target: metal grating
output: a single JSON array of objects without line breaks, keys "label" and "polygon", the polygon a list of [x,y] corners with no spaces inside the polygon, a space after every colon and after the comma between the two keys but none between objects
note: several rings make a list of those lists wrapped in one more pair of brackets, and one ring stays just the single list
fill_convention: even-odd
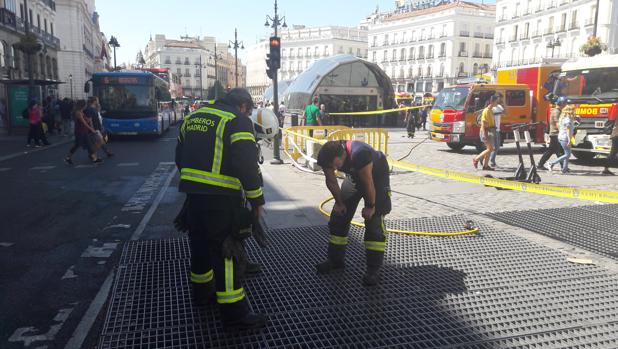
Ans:
[{"label": "metal grating", "polygon": [[[101,348],[186,348],[197,347],[220,348],[240,347],[247,348],[388,348],[403,347],[426,348],[552,348],[576,347],[618,348],[618,280],[599,267],[569,264],[562,254],[514,235],[483,225],[479,235],[442,238],[390,234],[382,285],[375,288],[364,288],[360,280],[365,267],[361,230],[353,228],[345,272],[325,276],[315,275],[315,264],[324,259],[329,230],[325,226],[278,230],[270,232],[271,246],[262,251],[250,242],[248,248],[252,259],[264,264],[264,274],[247,280],[245,288],[255,311],[269,313],[270,325],[260,332],[228,332],[220,326],[216,307],[197,308],[192,303],[188,281],[189,261],[188,243],[185,239],[128,242],[124,249],[99,344]],[[388,224],[401,229],[454,231],[461,228],[466,219],[462,216],[393,221]]]},{"label": "metal grating", "polygon": [[500,213],[487,213],[489,217],[505,223],[539,233],[571,244],[618,260],[618,205],[597,205],[592,206],[558,209],[504,212]]}]

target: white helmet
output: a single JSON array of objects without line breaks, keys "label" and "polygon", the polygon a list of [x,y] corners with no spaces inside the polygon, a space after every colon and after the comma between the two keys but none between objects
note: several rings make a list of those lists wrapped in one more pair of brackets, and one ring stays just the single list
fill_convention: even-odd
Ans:
[{"label": "white helmet", "polygon": [[279,129],[279,121],[274,111],[268,108],[257,108],[259,109],[254,109],[250,117],[254,125],[257,139],[271,139],[275,137],[278,133]]}]

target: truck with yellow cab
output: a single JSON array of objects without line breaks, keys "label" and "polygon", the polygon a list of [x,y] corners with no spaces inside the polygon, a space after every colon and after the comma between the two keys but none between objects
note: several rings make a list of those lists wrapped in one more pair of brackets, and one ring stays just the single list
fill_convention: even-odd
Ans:
[{"label": "truck with yellow cab", "polygon": [[573,148],[573,155],[580,159],[591,159],[600,154],[608,154],[611,147],[611,142],[609,134],[618,114],[618,55],[601,55],[590,57],[585,57],[565,62],[562,66],[559,78],[555,83],[553,96],[565,96],[569,104],[574,106],[578,120]]},{"label": "truck with yellow cab", "polygon": [[536,121],[532,113],[532,99],[529,87],[524,84],[491,84],[484,81],[479,81],[468,83],[464,83],[445,88],[436,96],[431,112],[431,139],[436,141],[445,142],[450,149],[460,150],[465,146],[476,146],[479,150],[483,147],[479,136],[480,126],[477,121],[479,114],[488,103],[491,96],[497,93],[502,95],[505,112],[502,116],[501,121],[500,131],[506,135],[511,131],[511,124],[531,123]]}]

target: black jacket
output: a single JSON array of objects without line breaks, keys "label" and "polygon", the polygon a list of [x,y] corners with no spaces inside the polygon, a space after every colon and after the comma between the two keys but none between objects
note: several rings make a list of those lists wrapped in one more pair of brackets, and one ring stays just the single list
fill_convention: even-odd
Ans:
[{"label": "black jacket", "polygon": [[193,113],[184,119],[180,132],[176,149],[176,164],[181,173],[181,180],[179,186],[180,191],[190,194],[242,196],[244,191],[246,197],[253,207],[263,205],[264,201],[258,165],[258,156],[253,125],[250,119],[240,114],[237,108],[218,101]]}]

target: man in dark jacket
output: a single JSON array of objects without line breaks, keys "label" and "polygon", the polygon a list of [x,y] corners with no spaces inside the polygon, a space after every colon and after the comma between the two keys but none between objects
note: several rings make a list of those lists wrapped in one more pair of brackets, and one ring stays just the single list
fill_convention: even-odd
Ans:
[{"label": "man in dark jacket", "polygon": [[[211,103],[187,116],[182,124],[176,150],[176,163],[181,173],[179,190],[187,194],[187,216],[191,254],[191,279],[194,298],[197,303],[207,303],[214,298],[220,307],[223,322],[226,327],[249,328],[260,328],[266,325],[266,316],[251,313],[242,284],[245,260],[243,240],[250,235],[252,223],[262,216],[265,202],[261,186],[253,124],[249,118],[253,108],[252,96],[244,89],[234,88],[222,99]],[[251,211],[245,208],[244,197],[251,204]]]}]

